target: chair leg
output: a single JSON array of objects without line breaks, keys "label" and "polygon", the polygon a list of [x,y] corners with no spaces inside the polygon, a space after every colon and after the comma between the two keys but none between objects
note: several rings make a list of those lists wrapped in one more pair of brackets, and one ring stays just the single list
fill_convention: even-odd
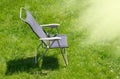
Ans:
[{"label": "chair leg", "polygon": [[66,66],[68,65],[67,53],[66,51],[65,53],[65,48],[61,48],[61,52],[65,62]]},{"label": "chair leg", "polygon": [[59,31],[57,27],[56,28],[58,35],[59,33]]},{"label": "chair leg", "polygon": [[35,63],[36,65],[38,61],[37,60],[37,54],[35,54]]},{"label": "chair leg", "polygon": [[52,32],[53,28],[51,28],[47,34],[48,37],[50,37],[50,33]]},{"label": "chair leg", "polygon": [[39,57],[38,61],[42,61],[41,60],[46,54],[49,48],[46,48],[42,55]]},{"label": "chair leg", "polygon": [[35,55],[35,64],[39,63],[38,62],[38,60],[37,56],[39,47],[43,44],[42,43],[38,45],[35,51],[36,52]]}]

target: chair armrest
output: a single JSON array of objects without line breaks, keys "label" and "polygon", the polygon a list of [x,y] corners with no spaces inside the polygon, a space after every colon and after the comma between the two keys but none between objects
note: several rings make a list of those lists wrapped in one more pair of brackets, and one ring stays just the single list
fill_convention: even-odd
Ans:
[{"label": "chair armrest", "polygon": [[46,40],[50,41],[55,40],[60,40],[62,38],[60,37],[51,37],[49,38],[40,38],[40,40]]},{"label": "chair armrest", "polygon": [[45,27],[49,27],[54,28],[60,26],[60,24],[44,24],[39,26]]}]

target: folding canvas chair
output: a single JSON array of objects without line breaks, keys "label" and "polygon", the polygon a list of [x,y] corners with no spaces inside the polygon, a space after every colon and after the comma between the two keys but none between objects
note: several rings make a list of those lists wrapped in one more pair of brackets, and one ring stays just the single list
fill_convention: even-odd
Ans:
[{"label": "folding canvas chair", "polygon": [[[45,56],[46,52],[50,49],[55,48],[59,48],[62,55],[64,59],[66,66],[68,65],[67,52],[66,54],[65,48],[69,47],[68,46],[67,42],[67,38],[66,35],[60,34],[59,33],[58,28],[59,24],[51,24],[39,25],[33,17],[29,11],[23,8],[20,8],[20,19],[29,25],[32,30],[37,36],[40,40],[42,42],[38,45],[37,50],[38,50],[41,45],[44,49],[45,47],[45,50],[39,58],[38,57],[37,54],[39,52],[36,52],[35,57],[35,63],[38,63],[38,59],[40,60],[44,57],[42,56]],[[52,37],[49,36],[51,31],[52,31],[53,27],[54,28],[57,30],[58,34],[56,36]],[[50,29],[49,33],[46,34],[42,28],[41,26],[46,27],[50,27]],[[23,16],[23,10],[26,14],[26,16],[24,19]]]}]

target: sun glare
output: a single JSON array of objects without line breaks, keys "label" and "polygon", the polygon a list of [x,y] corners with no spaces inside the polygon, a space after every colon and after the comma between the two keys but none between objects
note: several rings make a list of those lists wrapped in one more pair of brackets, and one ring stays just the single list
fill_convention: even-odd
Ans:
[{"label": "sun glare", "polygon": [[90,30],[91,31],[90,34],[91,32],[89,39],[91,41],[102,41],[111,40],[119,36],[120,36],[120,0],[95,0],[93,1],[92,1],[91,5],[86,11],[83,16],[84,20],[84,24],[83,22],[84,26],[86,24]]}]

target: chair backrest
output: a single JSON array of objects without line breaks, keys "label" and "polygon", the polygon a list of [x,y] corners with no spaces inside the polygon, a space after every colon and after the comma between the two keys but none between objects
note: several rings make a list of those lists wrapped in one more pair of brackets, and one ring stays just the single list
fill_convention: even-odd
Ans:
[{"label": "chair backrest", "polygon": [[[26,11],[26,17],[25,21],[30,27],[35,34],[40,38],[46,38],[47,36],[40,25],[38,24],[29,11]],[[45,43],[46,45],[46,41],[42,41]]]}]

